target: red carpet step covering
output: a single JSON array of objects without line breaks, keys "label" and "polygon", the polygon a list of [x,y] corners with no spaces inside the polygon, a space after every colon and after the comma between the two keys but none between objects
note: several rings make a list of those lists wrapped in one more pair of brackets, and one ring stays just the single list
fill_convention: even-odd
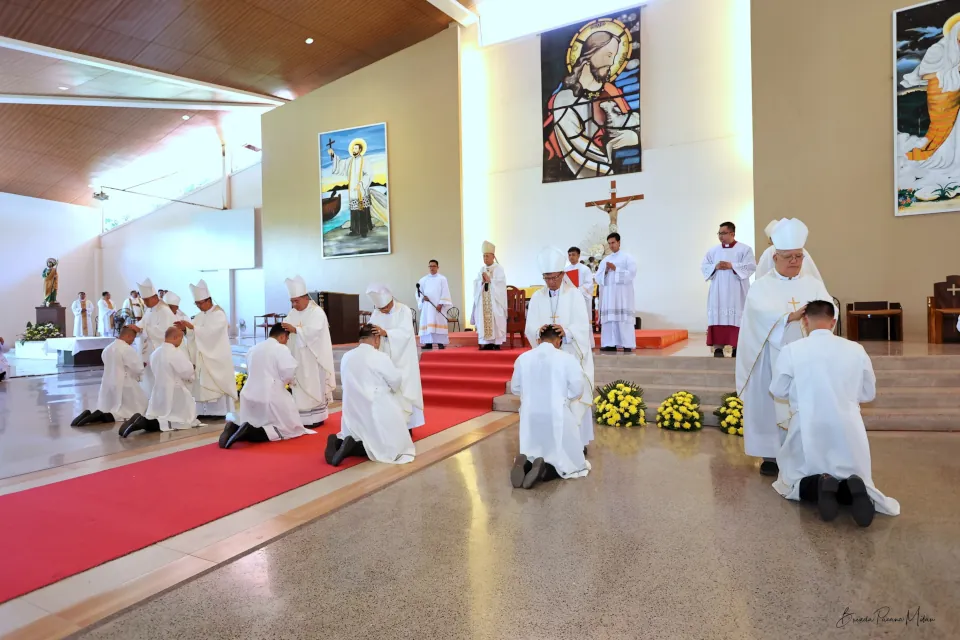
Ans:
[{"label": "red carpet step covering", "polygon": [[[348,459],[339,469],[327,465],[322,456],[327,435],[339,431],[340,413],[334,414],[315,435],[276,443],[253,444],[241,443],[226,452],[212,444],[0,497],[0,546],[4,551],[0,581],[0,603],[19,596],[225,516],[362,462],[359,458]],[[512,376],[513,362],[521,351],[481,352],[476,349],[452,349],[424,353],[421,364],[427,424],[415,430],[415,441],[491,411],[493,398],[503,393],[504,383]],[[140,432],[130,437],[151,437]]]},{"label": "red carpet step covering", "polygon": [[[688,330],[667,329],[667,330],[636,330],[637,349],[662,349],[688,339]],[[472,347],[476,350],[477,340],[477,332],[455,332],[450,334],[450,341],[452,345],[463,347]],[[600,348],[600,335],[596,333],[595,338],[596,347]],[[515,335],[515,343],[519,349],[520,342]]]}]

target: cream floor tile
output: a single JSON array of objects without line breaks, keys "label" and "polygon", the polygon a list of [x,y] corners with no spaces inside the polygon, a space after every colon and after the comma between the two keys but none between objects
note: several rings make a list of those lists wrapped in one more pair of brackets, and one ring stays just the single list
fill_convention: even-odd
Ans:
[{"label": "cream floor tile", "polygon": [[0,636],[4,635],[29,624],[45,616],[50,614],[43,609],[26,601],[22,597],[0,604]]},{"label": "cream floor tile", "polygon": [[130,581],[182,558],[186,554],[156,545],[149,547],[68,578],[23,596],[23,599],[31,604],[51,612],[59,611]]},{"label": "cream floor tile", "polygon": [[275,515],[269,511],[262,509],[258,506],[253,506],[234,513],[158,543],[158,545],[185,554],[189,554],[261,523]]}]

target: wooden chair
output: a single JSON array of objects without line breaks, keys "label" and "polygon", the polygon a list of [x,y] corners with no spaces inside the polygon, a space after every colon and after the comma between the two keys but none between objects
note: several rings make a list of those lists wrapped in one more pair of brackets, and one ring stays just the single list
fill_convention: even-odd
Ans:
[{"label": "wooden chair", "polygon": [[366,324],[370,322],[370,319],[372,315],[372,311],[359,310],[359,326],[361,327]]},{"label": "wooden chair", "polygon": [[460,310],[456,307],[452,307],[446,312],[446,317],[448,324],[448,331],[452,331],[454,327],[457,332],[461,331],[460,316]]},{"label": "wooden chair", "polygon": [[900,303],[878,302],[855,302],[847,305],[846,315],[847,319],[847,338],[852,341],[872,340],[893,341],[902,342],[903,338],[902,323],[902,307]]},{"label": "wooden chair", "polygon": [[960,314],[960,275],[949,275],[944,282],[934,283],[934,295],[927,298],[927,322],[928,344],[956,343],[960,342],[960,331],[956,330],[957,318]]},{"label": "wooden chair", "polygon": [[[257,338],[256,328],[262,328],[264,331],[264,339],[268,339],[268,333],[274,324],[281,322],[286,318],[286,314],[274,313],[270,313],[263,315],[254,317],[254,341],[256,344]],[[263,320],[259,324],[258,320]]]},{"label": "wooden chair", "polygon": [[520,334],[521,346],[529,346],[524,333],[526,321],[526,295],[524,290],[513,286],[507,286],[507,337],[509,338],[511,349],[514,345],[514,341],[513,334]]}]

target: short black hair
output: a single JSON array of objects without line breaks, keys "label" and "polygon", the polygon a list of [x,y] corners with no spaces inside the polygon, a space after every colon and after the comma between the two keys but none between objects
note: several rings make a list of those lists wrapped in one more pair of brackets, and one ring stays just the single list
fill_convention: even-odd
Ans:
[{"label": "short black hair", "polygon": [[274,338],[282,334],[289,335],[289,332],[285,329],[281,323],[275,323],[270,329],[269,333],[269,337]]},{"label": "short black hair", "polygon": [[729,228],[732,232],[736,233],[736,227],[734,223],[728,221],[726,222],[721,223],[720,228],[725,227]]},{"label": "short black hair", "polygon": [[835,316],[835,308],[833,303],[829,301],[819,300],[814,300],[807,303],[805,313],[804,315],[809,318],[820,318],[824,319],[828,318],[833,319]]},{"label": "short black hair", "polygon": [[130,292],[131,296],[133,294],[135,294],[139,295],[139,292],[136,290],[131,290]]},{"label": "short black hair", "polygon": [[360,327],[359,333],[359,339],[370,338],[374,336],[375,326],[372,324],[368,323]]},{"label": "short black hair", "polygon": [[615,239],[619,242],[621,241],[621,237],[619,233],[615,232],[611,232],[607,237],[608,242],[611,239]]},{"label": "short black hair", "polygon": [[103,293],[102,291],[102,297],[110,294],[109,293],[108,291],[104,291]]},{"label": "short black hair", "polygon": [[432,259],[428,261],[428,265],[431,264],[436,264],[439,268],[439,263],[436,259]]},{"label": "short black hair", "polygon": [[554,325],[550,324],[545,326],[540,333],[539,337],[542,341],[558,339],[561,337],[558,328]]},{"label": "short black hair", "polygon": [[79,293],[78,291],[78,295],[85,295],[85,292],[84,291],[80,291]]},{"label": "short black hair", "polygon": [[568,253],[574,252],[578,254],[578,255],[581,254],[581,250],[577,247],[573,246],[568,249],[567,253],[570,254]]}]

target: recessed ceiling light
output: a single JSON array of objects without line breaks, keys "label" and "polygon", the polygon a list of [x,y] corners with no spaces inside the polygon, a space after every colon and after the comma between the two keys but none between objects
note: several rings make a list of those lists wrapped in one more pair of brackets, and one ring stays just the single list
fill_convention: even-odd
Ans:
[{"label": "recessed ceiling light", "polygon": [[312,44],[314,41],[314,39],[312,38],[307,38],[305,41],[306,44]]},{"label": "recessed ceiling light", "polygon": [[191,116],[189,115],[183,115],[182,118],[184,121],[189,120]]},{"label": "recessed ceiling light", "polygon": [[66,91],[69,90],[69,87],[65,86],[59,86],[58,89],[62,91]]}]

